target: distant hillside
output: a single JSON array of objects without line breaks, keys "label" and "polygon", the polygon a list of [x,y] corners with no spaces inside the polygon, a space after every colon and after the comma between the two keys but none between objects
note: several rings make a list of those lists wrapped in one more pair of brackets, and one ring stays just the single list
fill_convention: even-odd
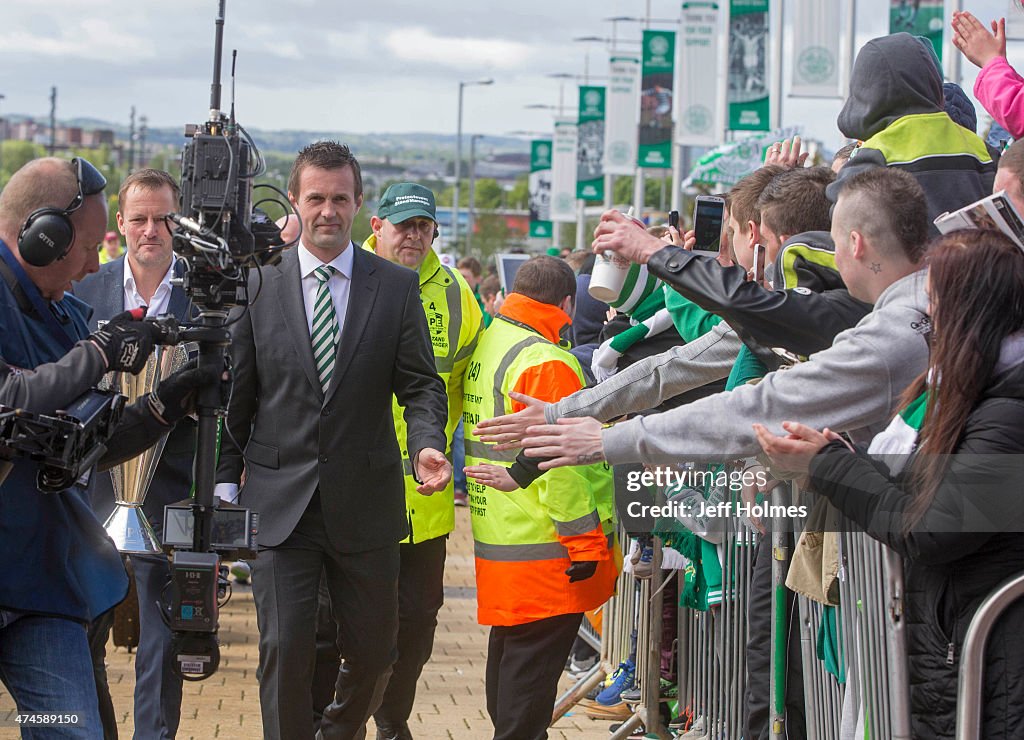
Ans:
[{"label": "distant hillside", "polygon": [[[457,139],[454,134],[403,133],[353,134],[336,131],[314,131],[268,130],[249,128],[249,132],[261,150],[268,152],[293,153],[313,140],[334,139],[349,144],[357,154],[363,157],[382,158],[390,157],[406,161],[421,158],[431,160],[452,156]],[[481,142],[480,147],[492,155],[510,154],[529,155],[529,141],[520,138],[487,136]],[[58,121],[61,125],[79,127],[85,129],[111,129],[119,139],[127,140],[130,128],[123,123],[84,117]],[[165,145],[177,147],[183,143],[185,121],[179,128],[148,128],[146,136],[148,142],[156,146]],[[470,132],[463,132],[463,156],[468,158]],[[12,113],[9,118],[12,122],[32,117]],[[37,118],[38,123],[45,123]]]}]

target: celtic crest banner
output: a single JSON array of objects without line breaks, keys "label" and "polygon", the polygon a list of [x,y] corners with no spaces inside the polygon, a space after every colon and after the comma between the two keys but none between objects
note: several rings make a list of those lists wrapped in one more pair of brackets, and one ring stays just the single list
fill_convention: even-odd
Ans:
[{"label": "celtic crest banner", "polygon": [[791,94],[797,96],[820,97],[842,97],[840,67],[838,54],[841,47],[842,10],[844,3],[835,1],[823,3],[818,0],[793,0],[794,45],[791,66]]},{"label": "celtic crest banner", "polygon": [[576,222],[577,124],[576,118],[555,118],[552,157],[552,186],[550,206],[550,219],[556,222]]},{"label": "celtic crest banner", "polygon": [[634,57],[613,56],[610,61],[610,71],[605,103],[606,110],[604,160],[604,173],[614,175],[630,175],[635,172],[637,153],[637,115],[639,102],[640,60]]},{"label": "celtic crest banner", "polygon": [[530,173],[528,181],[529,203],[529,236],[536,238],[550,238],[552,234],[552,224],[550,217],[552,150],[552,142],[549,138],[531,141]]},{"label": "celtic crest banner", "polygon": [[714,146],[721,142],[723,129],[719,102],[720,98],[718,81],[720,36],[720,6],[714,2],[683,2],[680,35],[680,88],[677,92],[676,141],[679,145]]}]

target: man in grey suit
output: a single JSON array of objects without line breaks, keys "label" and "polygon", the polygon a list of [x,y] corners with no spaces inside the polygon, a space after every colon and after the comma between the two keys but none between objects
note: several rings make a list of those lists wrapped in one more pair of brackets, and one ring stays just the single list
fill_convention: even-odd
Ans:
[{"label": "man in grey suit", "polygon": [[[95,332],[98,323],[127,310],[147,306],[147,315],[169,314],[184,322],[191,311],[185,291],[169,282],[175,271],[171,235],[165,215],[178,210],[179,191],[175,180],[163,170],[143,169],[128,176],[118,192],[117,225],[127,244],[127,254],[108,263],[75,285],[74,293],[93,308],[88,327]],[[131,555],[140,612],[140,640],[135,662],[134,726],[136,738],[174,739],[179,724],[182,682],[172,671],[171,633],[160,613],[158,604],[169,577],[167,558],[161,555]],[[195,449],[196,425],[188,416],[177,424],[168,438],[142,510],[159,538],[162,528],[164,506],[188,497],[192,482],[192,463]],[[112,708],[103,665],[112,619],[112,609],[93,623],[90,638],[101,708]],[[109,473],[97,475],[93,493],[93,508],[103,522],[115,506]],[[111,715],[102,710],[105,738],[117,737],[116,726],[112,726]]]},{"label": "man in grey suit", "polygon": [[366,721],[380,703],[396,653],[399,542],[409,534],[404,498],[403,466],[391,412],[393,394],[404,408],[410,464],[423,495],[444,489],[451,477],[451,467],[444,455],[447,406],[444,386],[436,371],[416,273],[358,248],[351,240],[351,224],[363,200],[360,167],[346,146],[333,142],[317,142],[300,151],[289,179],[289,197],[301,217],[301,245],[285,254],[280,264],[253,278],[254,305],[233,314],[231,354],[235,365],[235,382],[218,472],[218,496],[232,498],[245,468],[239,503],[260,513],[260,556],[254,561],[253,590],[260,633],[260,698],[265,738],[310,738],[313,734],[312,684],[318,584],[324,572],[338,630],[342,662],[333,701],[324,712],[319,734],[324,738],[364,738]]}]

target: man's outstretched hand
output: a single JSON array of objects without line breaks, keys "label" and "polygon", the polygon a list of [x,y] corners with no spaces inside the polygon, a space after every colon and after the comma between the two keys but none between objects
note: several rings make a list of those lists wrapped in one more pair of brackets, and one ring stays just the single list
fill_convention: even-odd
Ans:
[{"label": "man's outstretched hand", "polygon": [[577,465],[587,465],[604,460],[602,437],[603,425],[598,420],[588,417],[559,419],[558,424],[543,424],[529,427],[522,442],[526,456],[538,458],[548,458],[539,464],[540,470],[548,470],[557,467]]},{"label": "man's outstretched hand", "polygon": [[445,488],[452,477],[452,466],[442,452],[431,448],[423,448],[418,453],[415,460],[416,476],[420,483],[416,488],[417,492],[423,495],[430,495]]},{"label": "man's outstretched hand", "polygon": [[652,256],[666,246],[666,242],[650,234],[629,217],[616,210],[609,210],[604,212],[598,225],[595,230],[592,248],[595,253],[602,254],[607,251],[611,251],[628,260],[640,264],[646,264]]},{"label": "man's outstretched hand", "polygon": [[473,431],[482,442],[495,445],[497,451],[522,448],[521,442],[528,427],[545,423],[545,414],[546,402],[512,391],[509,395],[512,400],[525,404],[525,408],[517,412],[480,421]]}]

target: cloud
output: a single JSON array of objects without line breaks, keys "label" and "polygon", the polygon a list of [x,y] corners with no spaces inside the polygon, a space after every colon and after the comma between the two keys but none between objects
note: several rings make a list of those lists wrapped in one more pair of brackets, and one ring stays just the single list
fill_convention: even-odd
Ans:
[{"label": "cloud", "polygon": [[5,53],[36,54],[48,57],[76,58],[80,60],[113,62],[129,60],[137,61],[155,58],[158,50],[152,43],[138,35],[134,35],[117,30],[109,21],[97,18],[83,18],[72,27],[59,28],[56,35],[43,35],[9,27],[4,31],[0,31],[0,46]]},{"label": "cloud", "polygon": [[406,62],[429,63],[455,68],[479,67],[501,69],[516,69],[530,58],[532,49],[529,45],[519,42],[495,38],[446,37],[435,34],[426,28],[413,27],[392,30],[384,37],[384,45],[393,56]]}]

